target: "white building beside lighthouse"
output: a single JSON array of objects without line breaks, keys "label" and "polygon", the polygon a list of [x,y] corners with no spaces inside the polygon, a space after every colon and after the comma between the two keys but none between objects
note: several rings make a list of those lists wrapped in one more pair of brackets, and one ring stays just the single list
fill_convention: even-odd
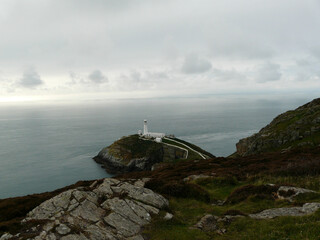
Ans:
[{"label": "white building beside lighthouse", "polygon": [[[165,133],[161,133],[149,132],[148,129],[147,120],[144,120],[144,124],[143,133],[141,133],[142,136],[146,138],[154,138],[159,141],[159,139],[161,139],[165,137]],[[139,133],[141,132],[140,130]]]}]

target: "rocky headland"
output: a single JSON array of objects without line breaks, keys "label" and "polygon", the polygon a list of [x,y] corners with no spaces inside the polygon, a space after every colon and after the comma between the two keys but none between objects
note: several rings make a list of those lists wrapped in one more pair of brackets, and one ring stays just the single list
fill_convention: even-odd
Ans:
[{"label": "rocky headland", "polygon": [[305,147],[313,147],[320,144],[320,97],[294,110],[288,111],[276,117],[272,122],[255,134],[249,137],[242,139],[236,144],[237,150],[237,154],[241,156],[246,156],[266,152],[270,152],[280,150],[288,150],[288,148]]},{"label": "rocky headland", "polygon": [[122,173],[126,172],[150,170],[160,166],[163,163],[170,163],[181,160],[202,159],[201,155],[197,154],[198,151],[206,158],[213,158],[213,155],[198,147],[192,144],[176,138],[170,139],[163,139],[160,143],[150,139],[146,139],[136,134],[124,137],[116,141],[109,146],[102,149],[94,159],[97,163],[102,165],[109,173]]}]

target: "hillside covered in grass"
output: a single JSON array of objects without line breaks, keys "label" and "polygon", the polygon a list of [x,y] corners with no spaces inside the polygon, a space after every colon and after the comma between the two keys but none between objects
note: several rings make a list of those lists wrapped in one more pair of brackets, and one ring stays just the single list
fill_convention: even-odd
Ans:
[{"label": "hillside covered in grass", "polygon": [[281,150],[286,150],[287,148],[306,147],[312,147],[320,144],[320,97],[294,110],[288,111],[278,116],[268,125],[252,136],[242,139],[236,144],[237,148],[237,154],[244,156],[266,152]]}]

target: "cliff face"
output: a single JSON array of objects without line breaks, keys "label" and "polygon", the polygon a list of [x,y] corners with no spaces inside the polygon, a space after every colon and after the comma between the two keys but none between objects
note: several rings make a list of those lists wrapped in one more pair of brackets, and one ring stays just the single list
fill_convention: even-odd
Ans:
[{"label": "cliff face", "polygon": [[109,146],[102,149],[99,153],[94,159],[97,163],[102,164],[105,169],[110,173],[119,173],[137,171],[150,170],[154,167],[159,163],[164,162],[172,162],[178,159],[183,159],[189,156],[195,156],[187,153],[191,152],[190,149],[184,150],[183,146],[178,144],[175,147],[171,144],[162,143],[158,143],[153,141],[141,139],[138,135],[132,135],[127,137],[123,137]]},{"label": "cliff face", "polygon": [[276,151],[282,149],[309,146],[316,146],[320,144],[320,97],[294,110],[286,112],[276,117],[270,124],[263,128],[257,133],[247,138],[242,139],[236,144],[237,152],[240,156],[246,156],[266,152]]}]

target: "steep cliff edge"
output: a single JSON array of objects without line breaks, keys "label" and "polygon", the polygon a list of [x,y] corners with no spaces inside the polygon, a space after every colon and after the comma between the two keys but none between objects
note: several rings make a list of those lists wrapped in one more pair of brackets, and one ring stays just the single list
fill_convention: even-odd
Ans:
[{"label": "steep cliff edge", "polygon": [[249,137],[242,139],[236,144],[237,150],[237,154],[241,156],[246,156],[266,152],[277,151],[283,149],[309,146],[310,147],[316,146],[320,144],[320,97],[294,110],[288,111],[276,117],[270,124],[263,128],[257,133]]},{"label": "steep cliff edge", "polygon": [[213,158],[213,155],[196,146],[176,138],[170,139],[163,139],[163,142],[159,143],[149,139],[142,138],[138,135],[131,135],[126,137],[123,137],[109,146],[102,149],[93,159],[100,164],[110,173],[119,173],[137,171],[150,170],[158,164],[164,162],[173,162],[182,159],[202,159],[201,155],[205,156],[205,158]]}]

